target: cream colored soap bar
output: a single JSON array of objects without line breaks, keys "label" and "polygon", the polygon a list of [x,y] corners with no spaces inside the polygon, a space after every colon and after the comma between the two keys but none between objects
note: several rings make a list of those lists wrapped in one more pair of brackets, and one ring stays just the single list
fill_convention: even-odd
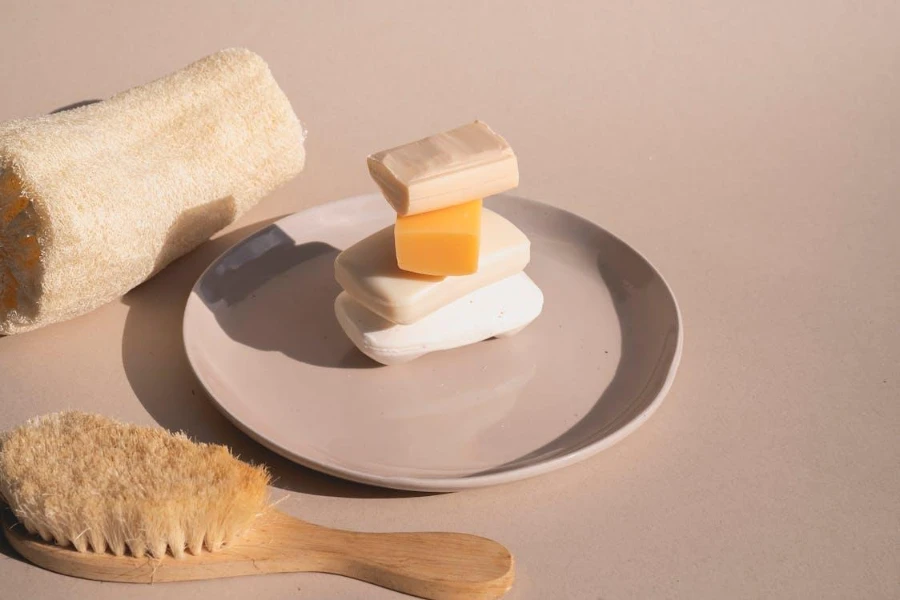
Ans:
[{"label": "cream colored soap bar", "polygon": [[476,122],[371,155],[367,160],[370,173],[388,201],[400,216],[411,215],[443,208],[516,188],[519,179],[517,159],[508,143],[481,121]]},{"label": "cream colored soap bar", "polygon": [[482,211],[478,272],[469,275],[441,277],[415,274],[401,270],[398,266],[395,250],[393,225],[366,238],[339,254],[335,261],[335,277],[344,290],[371,311],[394,323],[410,324],[426,316],[473,291],[522,271],[530,259],[530,243],[526,235],[505,218],[486,208]]},{"label": "cream colored soap bar", "polygon": [[525,273],[521,272],[475,291],[454,301],[417,322],[407,325],[394,324],[371,312],[344,291],[335,300],[335,314],[343,330],[358,349],[377,362],[388,365],[405,363],[431,352],[455,348],[475,343],[493,337],[504,337],[516,334],[533,321],[541,312],[543,305],[543,293]]}]

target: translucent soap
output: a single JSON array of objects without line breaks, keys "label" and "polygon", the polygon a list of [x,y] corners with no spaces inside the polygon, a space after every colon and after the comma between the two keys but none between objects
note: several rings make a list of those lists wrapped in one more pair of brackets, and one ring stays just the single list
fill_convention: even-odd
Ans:
[{"label": "translucent soap", "polygon": [[397,218],[394,231],[398,266],[403,270],[421,274],[443,276],[472,274],[478,270],[481,227],[482,201],[478,199],[443,209]]}]

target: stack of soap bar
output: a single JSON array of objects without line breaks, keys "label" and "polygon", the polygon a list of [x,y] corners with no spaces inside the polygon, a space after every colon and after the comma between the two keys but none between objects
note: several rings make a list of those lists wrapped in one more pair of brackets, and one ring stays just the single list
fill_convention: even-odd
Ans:
[{"label": "stack of soap bar", "polygon": [[522,271],[530,259],[530,241],[513,223],[494,212],[484,208],[482,215],[482,233],[485,243],[481,246],[479,254],[480,270],[470,275],[455,277],[438,277],[415,274],[399,268],[396,262],[393,226],[377,232],[340,253],[335,261],[335,277],[342,288],[369,310],[394,323],[411,324],[476,290]]},{"label": "stack of soap bar", "polygon": [[397,214],[396,224],[371,235],[341,253],[335,261],[335,278],[344,290],[335,301],[335,312],[342,329],[362,352],[385,365],[406,362],[430,352],[465,346],[488,338],[508,336],[521,330],[540,314],[543,304],[543,293],[523,271],[530,258],[530,242],[523,232],[502,216],[481,206],[483,197],[513,188],[519,183],[516,157],[507,143],[483,123],[477,122],[372,155],[368,159],[370,173]]}]

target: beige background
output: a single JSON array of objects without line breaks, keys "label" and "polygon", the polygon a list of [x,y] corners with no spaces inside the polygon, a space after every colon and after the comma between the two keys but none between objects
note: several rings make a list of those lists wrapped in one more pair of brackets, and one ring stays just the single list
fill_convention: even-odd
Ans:
[{"label": "beige background", "polygon": [[[4,0],[0,18],[0,120],[36,114],[144,82],[222,47],[242,44],[264,55],[309,130],[307,172],[262,203],[229,234],[180,261],[128,296],[81,319],[0,341],[0,429],[45,411],[77,407],[143,423],[183,428],[199,439],[230,443],[245,457],[271,463],[286,511],[335,527],[385,530],[446,529],[489,535],[511,547],[518,559],[519,579],[509,598],[900,598],[900,67],[900,5],[894,2],[730,2],[630,3],[396,2],[143,2],[42,4]],[[412,496],[348,484],[292,465],[255,445],[216,413],[192,376],[180,343],[180,318],[190,285],[214,256],[267,219],[374,188],[363,165],[366,153],[478,117],[506,135],[520,156],[521,194],[569,208],[600,223],[644,252],[671,282],[686,319],[686,350],[672,393],[655,416],[628,440],[584,463],[528,482],[448,495]],[[0,556],[0,598],[393,598],[397,595],[341,578],[313,574],[129,588],[64,578],[22,563],[6,550]]]}]

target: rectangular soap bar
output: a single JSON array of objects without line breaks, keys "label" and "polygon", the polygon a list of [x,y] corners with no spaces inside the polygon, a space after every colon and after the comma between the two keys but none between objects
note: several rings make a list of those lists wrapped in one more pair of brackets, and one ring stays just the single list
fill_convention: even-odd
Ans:
[{"label": "rectangular soap bar", "polygon": [[522,272],[467,294],[415,323],[407,325],[394,324],[371,312],[343,291],[335,300],[335,314],[342,329],[359,350],[374,360],[387,365],[405,363],[431,352],[455,348],[479,342],[492,337],[508,337],[516,334],[529,324],[540,314],[543,304],[543,293],[525,273]]},{"label": "rectangular soap bar", "polygon": [[335,278],[344,290],[371,311],[394,323],[411,324],[473,291],[522,271],[530,259],[530,242],[523,232],[502,216],[486,208],[482,210],[481,237],[478,272],[469,275],[442,277],[417,274],[401,270],[397,263],[394,239],[394,225],[382,229],[340,253],[335,260]]},{"label": "rectangular soap bar", "polygon": [[517,159],[508,143],[481,121],[469,124],[410,143],[370,155],[367,160],[370,173],[388,201],[401,217],[439,209],[516,188],[519,179]]},{"label": "rectangular soap bar", "polygon": [[434,211],[397,218],[394,231],[398,266],[403,270],[421,274],[443,276],[472,274],[478,270],[481,229],[482,199],[477,199],[461,204]]}]

